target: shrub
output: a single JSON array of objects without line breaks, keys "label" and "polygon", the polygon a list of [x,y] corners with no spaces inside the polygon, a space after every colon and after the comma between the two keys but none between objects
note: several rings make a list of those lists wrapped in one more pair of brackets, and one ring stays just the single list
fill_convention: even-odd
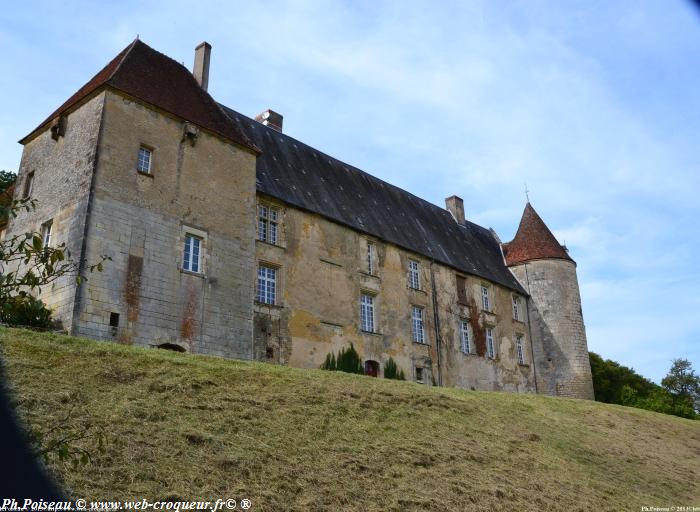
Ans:
[{"label": "shrub", "polygon": [[390,379],[401,380],[405,380],[405,376],[403,370],[399,370],[394,360],[390,357],[386,362],[384,366],[384,378]]},{"label": "shrub", "polygon": [[0,303],[0,321],[11,325],[20,326],[25,326],[37,328],[49,328],[52,324],[51,317],[52,313],[41,300],[35,298],[28,294],[20,295],[8,298]]},{"label": "shrub", "polygon": [[333,371],[340,371],[348,373],[364,374],[362,362],[352,343],[351,343],[349,348],[343,348],[338,354],[337,359],[333,353],[329,353],[321,367],[321,369]]}]

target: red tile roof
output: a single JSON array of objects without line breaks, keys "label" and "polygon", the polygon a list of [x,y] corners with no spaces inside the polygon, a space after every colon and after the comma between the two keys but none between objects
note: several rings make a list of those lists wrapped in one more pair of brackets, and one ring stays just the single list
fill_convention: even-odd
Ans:
[{"label": "red tile roof", "polygon": [[507,265],[514,265],[537,259],[562,259],[573,261],[564,248],[557,240],[528,201],[525,209],[517,233],[512,241],[502,246]]},{"label": "red tile roof", "polygon": [[59,115],[69,110],[89,95],[104,86],[109,86],[214,133],[237,144],[257,152],[259,151],[242,131],[231,122],[211,96],[199,86],[191,72],[181,64],[154,49],[137,39],[121,52],[33,131],[19,142],[24,143]]}]

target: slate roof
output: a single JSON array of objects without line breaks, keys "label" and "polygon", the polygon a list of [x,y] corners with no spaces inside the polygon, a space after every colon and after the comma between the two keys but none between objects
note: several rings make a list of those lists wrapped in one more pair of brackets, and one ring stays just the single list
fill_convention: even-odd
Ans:
[{"label": "slate roof", "polygon": [[293,206],[316,213],[331,220],[384,240],[466,273],[479,276],[521,293],[527,294],[505,265],[499,244],[490,231],[469,221],[463,227],[456,222],[448,211],[323,153],[293,138],[222,105],[233,121],[262,152],[257,159],[257,188],[259,192],[279,199]]},{"label": "slate roof", "polygon": [[517,233],[512,241],[503,245],[503,250],[508,266],[514,265],[537,259],[561,259],[573,261],[564,248],[557,240],[529,202],[525,207]]},{"label": "slate roof", "polygon": [[237,144],[257,152],[257,149],[237,126],[229,120],[219,106],[208,93],[201,88],[189,70],[181,64],[136,39],[120,53],[35,129],[19,142],[24,143],[59,115],[68,111],[82,100],[103,86],[109,86],[197,125]]}]

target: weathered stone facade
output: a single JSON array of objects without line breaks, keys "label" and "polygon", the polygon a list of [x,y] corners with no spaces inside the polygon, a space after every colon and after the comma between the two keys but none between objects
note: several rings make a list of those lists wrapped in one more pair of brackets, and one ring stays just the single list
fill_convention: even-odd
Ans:
[{"label": "weathered stone facade", "polygon": [[[56,243],[66,241],[75,257],[95,262],[102,254],[111,257],[102,273],[92,273],[79,287],[67,278],[45,291],[42,297],[72,334],[130,344],[161,347],[225,357],[262,360],[305,368],[318,368],[327,356],[353,344],[370,372],[381,376],[390,357],[410,380],[462,388],[546,393],[591,398],[592,392],[574,263],[562,260],[543,260],[508,267],[495,234],[465,220],[461,198],[448,198],[450,213],[339,162],[281,133],[282,119],[266,126],[215,103],[202,89],[208,80],[203,74],[197,81],[179,65],[136,40],[57,112],[66,132],[52,138],[51,118],[25,139],[18,191],[34,172],[33,198],[39,200],[39,210],[10,221],[7,235],[37,229],[52,218]],[[258,206],[274,209],[274,237],[262,236]],[[158,88],[144,90],[141,74],[152,69],[166,74]],[[257,293],[261,265],[274,276],[268,297]],[[371,297],[371,328],[361,322],[361,296]],[[145,147],[149,155],[149,170],[137,171],[137,157]],[[197,269],[186,268],[193,250],[196,238]],[[181,105],[180,97],[187,97],[192,104]],[[180,91],[177,97],[168,96],[170,89]],[[344,196],[355,203],[338,203]]]}]

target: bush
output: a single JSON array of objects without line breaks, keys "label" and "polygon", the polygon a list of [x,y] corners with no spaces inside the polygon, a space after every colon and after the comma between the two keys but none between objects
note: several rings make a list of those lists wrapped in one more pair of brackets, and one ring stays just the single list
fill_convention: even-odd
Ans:
[{"label": "bush", "polygon": [[403,370],[399,370],[394,360],[390,357],[387,361],[384,366],[384,378],[390,379],[401,380],[405,380],[405,376]]},{"label": "bush", "polygon": [[45,305],[42,301],[26,294],[21,294],[16,296],[6,298],[0,305],[0,321],[10,325],[19,326],[25,326],[37,328],[50,328],[52,325],[51,317],[52,313]]},{"label": "bush", "polygon": [[324,362],[321,366],[321,369],[333,371],[340,371],[348,373],[364,374],[362,362],[352,343],[348,349],[343,348],[338,354],[337,358],[331,353],[328,354]]}]

